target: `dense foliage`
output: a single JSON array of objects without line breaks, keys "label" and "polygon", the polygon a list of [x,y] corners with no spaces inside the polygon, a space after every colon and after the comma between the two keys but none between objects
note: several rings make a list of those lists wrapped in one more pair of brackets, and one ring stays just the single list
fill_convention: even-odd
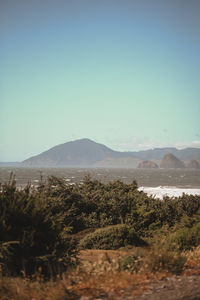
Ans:
[{"label": "dense foliage", "polygon": [[1,186],[0,201],[0,262],[3,268],[3,272],[11,275],[22,274],[24,275],[36,273],[39,267],[45,275],[52,276],[64,270],[75,263],[76,256],[75,243],[63,221],[63,217],[54,211],[57,204],[49,202],[49,196],[44,194],[40,191],[34,190],[28,184],[25,189],[17,190],[14,179],[12,181]]},{"label": "dense foliage", "polygon": [[92,233],[90,233],[83,238],[80,242],[79,247],[82,249],[119,249],[120,247],[124,247],[128,245],[139,246],[145,246],[148,244],[147,243],[137,236],[137,235],[132,228],[127,225],[123,224],[119,224],[121,225],[115,225],[102,228],[96,230]]},{"label": "dense foliage", "polygon": [[188,228],[188,227],[183,228],[175,232],[169,240],[169,248],[181,250],[189,250],[196,246],[200,245],[200,222],[199,222]]},{"label": "dense foliage", "polygon": [[[13,275],[18,274],[32,274],[41,267],[45,275],[52,276],[65,270],[76,263],[77,241],[84,247],[114,249],[129,244],[134,244],[136,240],[142,242],[141,238],[147,239],[152,238],[165,228],[167,233],[173,233],[174,241],[180,250],[186,249],[200,244],[199,232],[200,210],[200,196],[192,196],[184,195],[178,198],[165,197],[162,201],[148,196],[143,192],[138,190],[136,181],[126,184],[118,180],[106,184],[90,178],[90,176],[86,176],[82,184],[68,185],[64,179],[51,176],[45,183],[42,179],[39,186],[34,188],[29,183],[24,189],[17,189],[13,179],[6,184],[2,184],[0,189],[0,263],[5,273]],[[113,228],[120,228],[118,236]],[[95,232],[85,237],[88,231]],[[106,247],[102,246],[105,240]]]}]

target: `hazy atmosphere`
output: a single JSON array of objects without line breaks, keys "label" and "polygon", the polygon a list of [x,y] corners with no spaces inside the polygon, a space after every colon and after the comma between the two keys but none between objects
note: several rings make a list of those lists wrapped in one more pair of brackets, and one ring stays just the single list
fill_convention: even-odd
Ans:
[{"label": "hazy atmosphere", "polygon": [[28,0],[0,0],[0,37],[1,41],[0,54],[0,161],[21,161],[58,144],[81,138],[88,138],[119,151],[134,151],[156,147],[172,146],[183,148],[188,146],[200,147],[200,100],[199,82],[200,74],[200,0],[147,1],[63,0]]}]

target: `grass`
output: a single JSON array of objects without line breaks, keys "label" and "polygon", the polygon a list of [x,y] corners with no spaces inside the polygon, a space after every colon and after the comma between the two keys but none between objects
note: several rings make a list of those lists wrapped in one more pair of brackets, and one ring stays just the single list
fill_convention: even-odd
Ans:
[{"label": "grass", "polygon": [[187,275],[196,274],[200,275],[200,245],[192,250],[186,252],[185,254],[187,258],[187,261],[186,261],[184,273]]},{"label": "grass", "polygon": [[8,278],[0,279],[0,300],[5,300],[74,300],[78,299],[82,296],[91,298],[98,297],[106,297],[106,299],[115,299],[116,296],[123,295],[136,295],[146,288],[151,279],[151,277],[145,274],[139,276],[125,272],[120,272],[116,273],[110,272],[105,272],[107,273],[96,274],[92,276],[87,273],[78,274],[73,274],[67,278],[58,279],[54,282],[41,282],[37,281],[32,282],[27,279],[17,278]]},{"label": "grass", "polygon": [[0,278],[0,299],[3,300],[60,300],[74,300],[79,298],[78,296],[68,290],[68,285],[67,281],[62,280],[58,280],[55,282],[45,282],[40,280],[32,281],[27,278],[6,278]]},{"label": "grass", "polygon": [[[153,256],[152,250],[145,248],[146,258],[140,272],[132,272],[129,270],[124,270],[120,269],[120,260],[137,250],[137,254],[139,249],[133,249],[111,250],[85,250],[80,252],[80,258],[83,264],[73,271],[63,275],[63,278],[59,277],[54,281],[44,281],[39,272],[36,275],[34,281],[29,278],[22,278],[0,277],[0,300],[75,300],[79,299],[84,295],[87,299],[102,298],[113,300],[122,295],[124,299],[140,294],[147,289],[152,280],[159,280],[173,275],[168,268],[163,269],[158,267],[160,263],[160,258],[156,259],[156,251]],[[200,273],[200,246],[184,253],[187,259],[183,273],[187,275]],[[152,257],[151,263],[157,266],[156,271],[151,270],[147,262]],[[170,256],[167,256],[167,261]]]}]

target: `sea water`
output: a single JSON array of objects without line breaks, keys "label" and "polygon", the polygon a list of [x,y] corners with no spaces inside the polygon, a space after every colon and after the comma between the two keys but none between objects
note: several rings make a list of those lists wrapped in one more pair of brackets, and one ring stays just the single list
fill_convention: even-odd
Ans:
[{"label": "sea water", "polygon": [[24,187],[29,182],[34,185],[37,186],[41,178],[45,181],[50,175],[61,177],[65,179],[66,183],[71,184],[83,181],[85,176],[89,175],[93,178],[99,180],[104,183],[115,180],[120,180],[126,183],[130,183],[134,180],[136,180],[140,189],[150,195],[161,198],[165,195],[171,196],[180,196],[184,193],[189,194],[200,194],[200,170],[180,169],[139,169],[119,168],[121,169],[109,168],[40,168],[0,167],[0,182],[3,183],[8,181],[12,173],[15,177],[16,183],[18,187]]}]

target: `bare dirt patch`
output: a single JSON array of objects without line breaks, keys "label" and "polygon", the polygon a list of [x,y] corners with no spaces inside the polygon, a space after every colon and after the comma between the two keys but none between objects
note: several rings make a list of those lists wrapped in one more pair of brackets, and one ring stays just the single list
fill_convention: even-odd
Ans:
[{"label": "bare dirt patch", "polygon": [[79,257],[82,261],[84,264],[84,262],[88,262],[92,263],[99,262],[104,258],[106,258],[109,260],[116,260],[120,259],[120,257],[126,254],[127,254],[127,252],[122,250],[121,251],[119,250],[83,250],[81,251],[80,252]]}]

